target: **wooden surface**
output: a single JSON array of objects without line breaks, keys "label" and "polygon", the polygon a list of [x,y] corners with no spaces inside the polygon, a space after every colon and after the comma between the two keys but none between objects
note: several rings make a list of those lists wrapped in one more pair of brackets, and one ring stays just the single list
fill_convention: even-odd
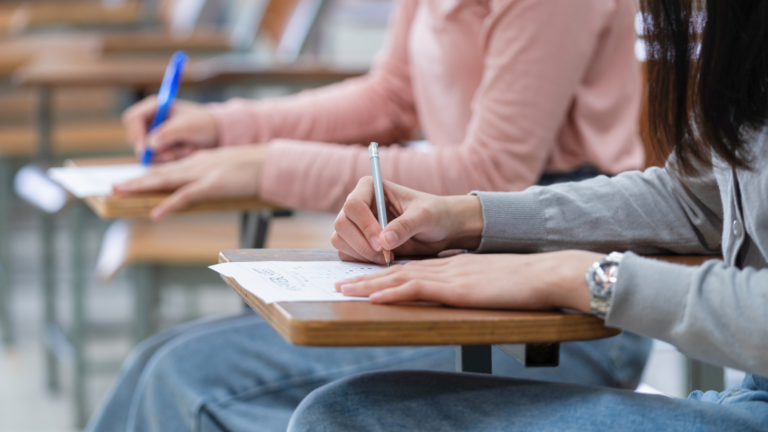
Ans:
[{"label": "wooden surface", "polygon": [[[117,260],[100,260],[95,274],[102,280],[110,280],[122,269],[135,264],[169,265],[178,266],[206,266],[216,264],[220,250],[237,248],[239,244],[239,214],[227,213],[173,217],[159,222],[138,220],[124,221],[119,235],[106,236],[102,244],[102,253],[109,251],[109,256],[121,257]],[[270,248],[331,248],[331,238],[335,216],[327,214],[297,212],[289,217],[274,218],[270,223],[265,245]]]},{"label": "wooden surface", "polygon": [[[152,209],[169,196],[170,192],[165,193],[156,193],[100,196],[85,198],[85,202],[98,216],[104,219],[113,219],[148,218]],[[235,211],[249,211],[273,209],[278,209],[274,205],[252,198],[244,199],[228,199],[204,201],[193,205],[180,213],[184,214]],[[99,158],[77,159],[70,160],[65,163],[66,166],[82,166],[116,164],[137,163],[136,159],[132,157],[123,157],[121,158]]]},{"label": "wooden surface", "polygon": [[[63,62],[56,64],[31,64],[18,69],[12,77],[16,84],[26,86],[49,86],[53,87],[76,86],[84,87],[99,86],[112,86],[138,88],[159,87],[167,64],[167,59],[117,60],[89,61],[74,63]],[[188,85],[206,85],[220,83],[230,84],[235,81],[256,81],[274,83],[285,83],[301,81],[320,82],[333,82],[364,74],[365,70],[341,70],[316,66],[274,67],[260,64],[241,56],[220,58],[191,63],[183,77],[183,84]]]},{"label": "wooden surface", "polygon": [[[547,342],[560,342],[603,338],[619,334],[619,330],[605,327],[600,320],[590,315],[555,312],[541,312],[463,309],[433,306],[376,305],[365,302],[290,302],[266,304],[239,286],[234,279],[224,277],[225,281],[236,291],[289,342],[298,345],[321,346],[392,346],[427,345],[505,344]],[[267,261],[339,261],[335,250],[301,250],[254,249],[221,251],[220,262]]]},{"label": "wooden surface", "polygon": [[30,27],[53,25],[86,26],[106,26],[139,24],[141,17],[141,3],[135,0],[111,5],[104,5],[97,1],[63,2],[56,1],[42,2],[13,2],[16,4],[8,4],[0,5],[0,32],[6,31],[17,32]]},{"label": "wooden surface", "polygon": [[116,53],[125,54],[133,53],[134,54],[171,53],[178,50],[183,50],[189,53],[217,53],[230,51],[231,47],[228,34],[208,32],[195,32],[185,35],[178,35],[165,32],[131,32],[127,33],[114,33],[101,36],[103,53],[107,55]]},{"label": "wooden surface", "polygon": [[[54,128],[52,149],[54,155],[61,156],[83,154],[128,152],[129,148],[125,142],[125,131],[119,121],[90,124],[70,124]],[[38,137],[36,130],[32,127],[16,127],[12,128],[0,127],[0,157],[32,157],[37,153]]]}]

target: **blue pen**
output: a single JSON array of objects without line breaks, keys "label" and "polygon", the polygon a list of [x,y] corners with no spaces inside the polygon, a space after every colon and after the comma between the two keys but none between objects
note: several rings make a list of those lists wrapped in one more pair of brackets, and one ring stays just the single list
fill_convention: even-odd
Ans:
[{"label": "blue pen", "polygon": [[[182,51],[177,51],[173,55],[165,72],[158,96],[158,110],[150,127],[148,133],[152,131],[166,120],[170,109],[177,94],[181,82],[181,78],[188,59],[187,55]],[[144,165],[149,165],[153,156],[153,152],[148,146],[142,155],[141,162]]]}]

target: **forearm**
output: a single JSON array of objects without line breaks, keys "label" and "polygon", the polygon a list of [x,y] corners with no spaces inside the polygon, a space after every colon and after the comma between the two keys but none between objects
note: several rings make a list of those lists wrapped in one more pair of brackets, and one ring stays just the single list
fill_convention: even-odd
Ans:
[{"label": "forearm", "polygon": [[656,261],[630,253],[625,255],[619,270],[619,276],[606,324],[669,342],[696,358],[765,376],[768,375],[768,316],[765,312],[768,308],[768,270],[740,269],[727,266],[719,261],[710,261],[699,267],[689,267]]},{"label": "forearm", "polygon": [[686,178],[684,183],[664,169],[651,169],[645,172],[628,172],[613,178],[601,177],[581,182],[531,188],[521,193],[477,193],[481,200],[485,222],[480,252],[540,252],[567,249],[580,249],[604,252],[630,250],[645,254],[718,254],[720,246],[721,212],[714,203],[719,197],[713,178],[707,174],[699,178]]},{"label": "forearm", "polygon": [[[379,71],[369,75],[318,89],[309,90],[287,97],[257,101],[234,99],[224,103],[209,105],[209,109],[216,119],[220,136],[219,143],[224,146],[264,143],[276,138],[342,143],[362,143],[372,141],[388,143],[409,139],[416,124],[415,112],[408,97],[411,88],[389,88],[381,82],[387,79],[379,76],[383,72]],[[403,83],[390,83],[395,87]]]}]

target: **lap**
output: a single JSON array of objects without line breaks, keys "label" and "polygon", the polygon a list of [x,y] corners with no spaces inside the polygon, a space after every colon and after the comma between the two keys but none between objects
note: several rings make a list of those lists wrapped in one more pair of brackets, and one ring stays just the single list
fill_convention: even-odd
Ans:
[{"label": "lap", "polygon": [[[136,349],[126,367],[126,391],[116,391],[111,398],[130,400],[131,413],[112,415],[116,418],[126,415],[132,421],[161,412],[161,400],[172,402],[175,411],[190,412],[191,422],[199,424],[211,418],[225,430],[250,430],[250,425],[264,423],[286,425],[291,413],[306,395],[318,388],[341,378],[364,372],[413,369],[449,372],[455,369],[454,347],[328,348],[294,346],[287,343],[257,314],[249,314],[213,321],[190,324],[164,332],[144,342]],[[639,378],[650,347],[646,339],[626,333],[617,337],[598,341],[561,344],[561,367],[553,368],[528,369],[495,348],[493,355],[494,375],[617,387],[632,387]],[[135,391],[131,390],[130,377],[138,377]]]},{"label": "lap", "polygon": [[296,410],[289,426],[290,432],[364,430],[370,431],[427,430],[493,431],[512,430],[601,431],[614,430],[645,432],[659,430],[682,431],[718,431],[723,430],[768,431],[768,392],[760,391],[735,403],[710,403],[697,400],[685,400],[635,393],[631,391],[467,374],[402,371],[360,375],[335,382],[311,393]]}]

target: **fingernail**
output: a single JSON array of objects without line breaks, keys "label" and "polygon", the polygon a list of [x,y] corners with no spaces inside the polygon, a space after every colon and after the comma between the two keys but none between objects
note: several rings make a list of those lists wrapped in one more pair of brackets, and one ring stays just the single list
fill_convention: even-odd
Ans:
[{"label": "fingernail", "polygon": [[355,294],[357,293],[357,289],[356,284],[346,284],[341,286],[341,290],[343,294],[347,295],[351,294]]},{"label": "fingernail", "polygon": [[384,239],[387,245],[387,246],[392,247],[396,245],[398,240],[398,238],[397,234],[391,231],[384,233]]},{"label": "fingernail", "polygon": [[153,220],[155,220],[160,219],[163,215],[163,211],[160,209],[155,209],[151,211],[150,216]]},{"label": "fingernail", "polygon": [[374,250],[377,251],[381,251],[381,245],[379,240],[378,237],[372,237],[370,240],[371,245]]},{"label": "fingernail", "polygon": [[386,265],[386,261],[383,255],[379,255],[375,258],[375,262],[380,265]]},{"label": "fingernail", "polygon": [[379,292],[375,292],[377,293],[374,293],[369,296],[369,300],[375,302],[380,301],[382,297],[382,294]]}]

